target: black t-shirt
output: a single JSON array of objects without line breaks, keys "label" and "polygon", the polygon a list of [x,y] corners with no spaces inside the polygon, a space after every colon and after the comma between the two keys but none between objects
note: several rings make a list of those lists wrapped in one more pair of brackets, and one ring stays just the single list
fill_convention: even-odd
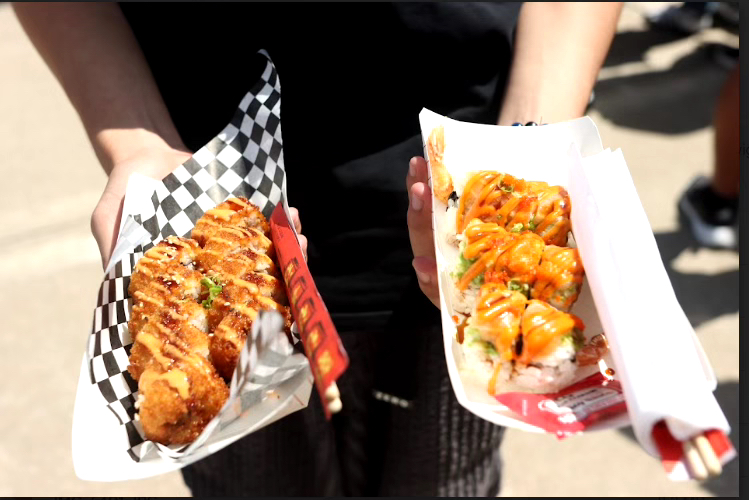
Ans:
[{"label": "black t-shirt", "polygon": [[413,295],[415,284],[406,220],[408,202],[405,181],[410,156],[423,154],[417,113],[424,107],[461,120],[485,123],[496,122],[511,59],[513,33],[520,5],[516,3],[288,4],[127,4],[121,6],[142,48],[176,126],[187,146],[196,150],[221,131],[258,75],[249,62],[260,48],[266,48],[277,68],[282,86],[281,116],[289,203],[299,208],[304,233],[309,239],[309,267],[328,307],[333,313],[389,311]]}]

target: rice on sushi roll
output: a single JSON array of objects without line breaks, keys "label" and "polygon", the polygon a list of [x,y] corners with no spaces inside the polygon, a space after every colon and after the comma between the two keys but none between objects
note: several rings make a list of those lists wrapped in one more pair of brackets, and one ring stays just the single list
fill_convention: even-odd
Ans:
[{"label": "rice on sushi roll", "polygon": [[521,390],[525,392],[553,392],[566,386],[574,379],[578,366],[576,355],[583,347],[585,340],[583,334],[584,326],[581,320],[575,316],[558,310],[549,304],[533,299],[529,300],[521,293],[507,289],[503,284],[489,283],[481,287],[474,312],[467,321],[462,344],[467,366],[487,381],[487,388],[490,395],[513,390]]}]

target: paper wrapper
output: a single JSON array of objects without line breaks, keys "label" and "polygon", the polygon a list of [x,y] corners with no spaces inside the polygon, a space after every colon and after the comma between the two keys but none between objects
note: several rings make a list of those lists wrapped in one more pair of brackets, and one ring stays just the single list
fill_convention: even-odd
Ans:
[{"label": "paper wrapper", "polygon": [[[321,395],[347,367],[348,360],[306,265],[288,211],[280,119],[280,81],[268,54],[262,51],[256,55],[266,63],[260,82],[243,98],[231,123],[217,136],[161,182],[135,174],[128,181],[118,239],[99,292],[92,330],[82,364],[73,418],[73,459],[77,476],[84,480],[109,481],[143,478],[175,470],[196,461],[285,416],[306,407],[315,381]],[[232,196],[244,196],[261,209],[269,221],[274,244],[281,265],[295,321],[292,327],[293,345],[284,333],[282,317],[274,312],[261,312],[253,325],[231,382],[229,400],[194,443],[180,446],[166,446],[146,440],[136,416],[137,384],[126,371],[132,342],[127,325],[131,308],[128,287],[133,268],[144,252],[169,235],[188,237],[197,220],[208,210]]]},{"label": "paper wrapper", "polygon": [[[692,328],[677,301],[663,265],[649,224],[620,151],[604,151],[595,126],[589,118],[538,127],[503,127],[459,122],[424,109],[420,115],[424,145],[434,127],[444,125],[445,140],[444,163],[456,186],[464,185],[467,172],[491,169],[526,179],[567,187],[572,205],[571,219],[574,239],[587,273],[581,294],[571,311],[584,321],[586,340],[605,331],[611,350],[596,367],[578,369],[577,379],[563,391],[543,397],[524,393],[502,394],[495,398],[489,396],[485,381],[470,374],[458,341],[448,289],[451,285],[450,273],[459,253],[447,243],[444,235],[454,230],[454,219],[447,220],[445,204],[433,197],[433,220],[445,351],[452,385],[459,402],[470,411],[498,425],[539,432],[553,432],[561,437],[579,432],[633,425],[638,440],[651,455],[660,456],[651,437],[654,425],[663,418],[676,439],[683,440],[709,428],[729,432],[728,424],[714,397],[715,377]],[[607,368],[613,369],[614,376],[604,376]]]},{"label": "paper wrapper", "polygon": [[714,434],[710,441],[719,459],[724,463],[736,456],[729,440],[716,437],[715,432],[730,433],[730,427],[713,394],[718,382],[692,327],[677,300],[658,250],[657,244],[621,151],[607,152],[571,165],[569,189],[573,208],[572,227],[602,322],[607,333],[637,439],[648,453],[662,459],[673,479],[688,479],[688,472],[684,467],[668,466],[664,453],[670,453],[669,461],[674,462],[673,449],[665,438],[660,446],[654,441],[654,434],[666,433],[680,442],[706,432]]}]

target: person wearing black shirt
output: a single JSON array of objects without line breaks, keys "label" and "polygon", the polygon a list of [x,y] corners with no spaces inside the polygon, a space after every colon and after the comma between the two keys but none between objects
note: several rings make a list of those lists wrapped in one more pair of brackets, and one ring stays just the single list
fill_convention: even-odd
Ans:
[{"label": "person wearing black shirt", "polygon": [[344,407],[328,424],[315,391],[307,409],[291,415],[182,470],[193,495],[497,495],[500,481],[499,447],[503,430],[471,414],[457,404],[447,375],[440,327],[431,226],[431,208],[417,114],[424,107],[456,119],[493,124],[560,121],[582,116],[614,32],[621,4],[418,3],[318,4],[257,3],[245,4],[16,4],[15,11],[28,35],[62,85],[79,114],[109,181],[92,217],[92,229],[105,263],[111,254],[127,179],[133,171],[161,179],[224,128],[258,75],[251,56],[260,49],[266,49],[277,68],[282,87],[282,124],[288,199],[304,222],[309,266],[350,357],[350,367],[338,382]]}]

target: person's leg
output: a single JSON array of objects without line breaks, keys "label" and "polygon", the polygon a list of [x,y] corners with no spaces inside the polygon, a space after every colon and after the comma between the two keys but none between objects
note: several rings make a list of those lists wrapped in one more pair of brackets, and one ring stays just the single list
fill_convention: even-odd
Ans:
[{"label": "person's leg", "polygon": [[416,383],[415,397],[405,398],[403,392],[398,390],[378,391],[377,417],[387,423],[386,432],[381,437],[381,466],[379,487],[371,493],[382,496],[461,496],[494,497],[500,492],[501,476],[500,445],[505,429],[480,418],[463,408],[456,398],[447,371],[441,326],[438,324],[412,333],[422,336],[417,353],[411,358],[412,376]]},{"label": "person's leg", "polygon": [[[369,433],[367,452],[369,458],[367,488],[364,494],[370,496],[496,496],[500,487],[500,463],[499,448],[504,429],[477,417],[463,408],[455,397],[448,375],[439,312],[423,295],[415,282],[405,293],[402,304],[379,334],[374,367],[374,381],[367,418]],[[343,470],[348,461],[345,452],[339,448]]]},{"label": "person's leg", "polygon": [[688,223],[693,235],[699,243],[706,246],[722,248],[736,248],[738,244],[738,203],[740,168],[739,109],[739,70],[737,65],[726,81],[716,104],[713,123],[715,135],[713,175],[709,178],[702,176],[695,179],[679,201],[679,210]]},{"label": "person's leg", "polygon": [[317,391],[313,388],[309,406],[285,417],[192,465],[182,469],[182,475],[193,496],[230,496],[234,497],[257,496],[341,496],[342,492],[333,428],[325,419]]},{"label": "person's leg", "polygon": [[715,133],[715,164],[712,182],[712,188],[718,195],[729,199],[738,197],[739,191],[740,162],[739,99],[739,68],[738,63],[729,76],[718,99],[714,116],[713,124]]}]

